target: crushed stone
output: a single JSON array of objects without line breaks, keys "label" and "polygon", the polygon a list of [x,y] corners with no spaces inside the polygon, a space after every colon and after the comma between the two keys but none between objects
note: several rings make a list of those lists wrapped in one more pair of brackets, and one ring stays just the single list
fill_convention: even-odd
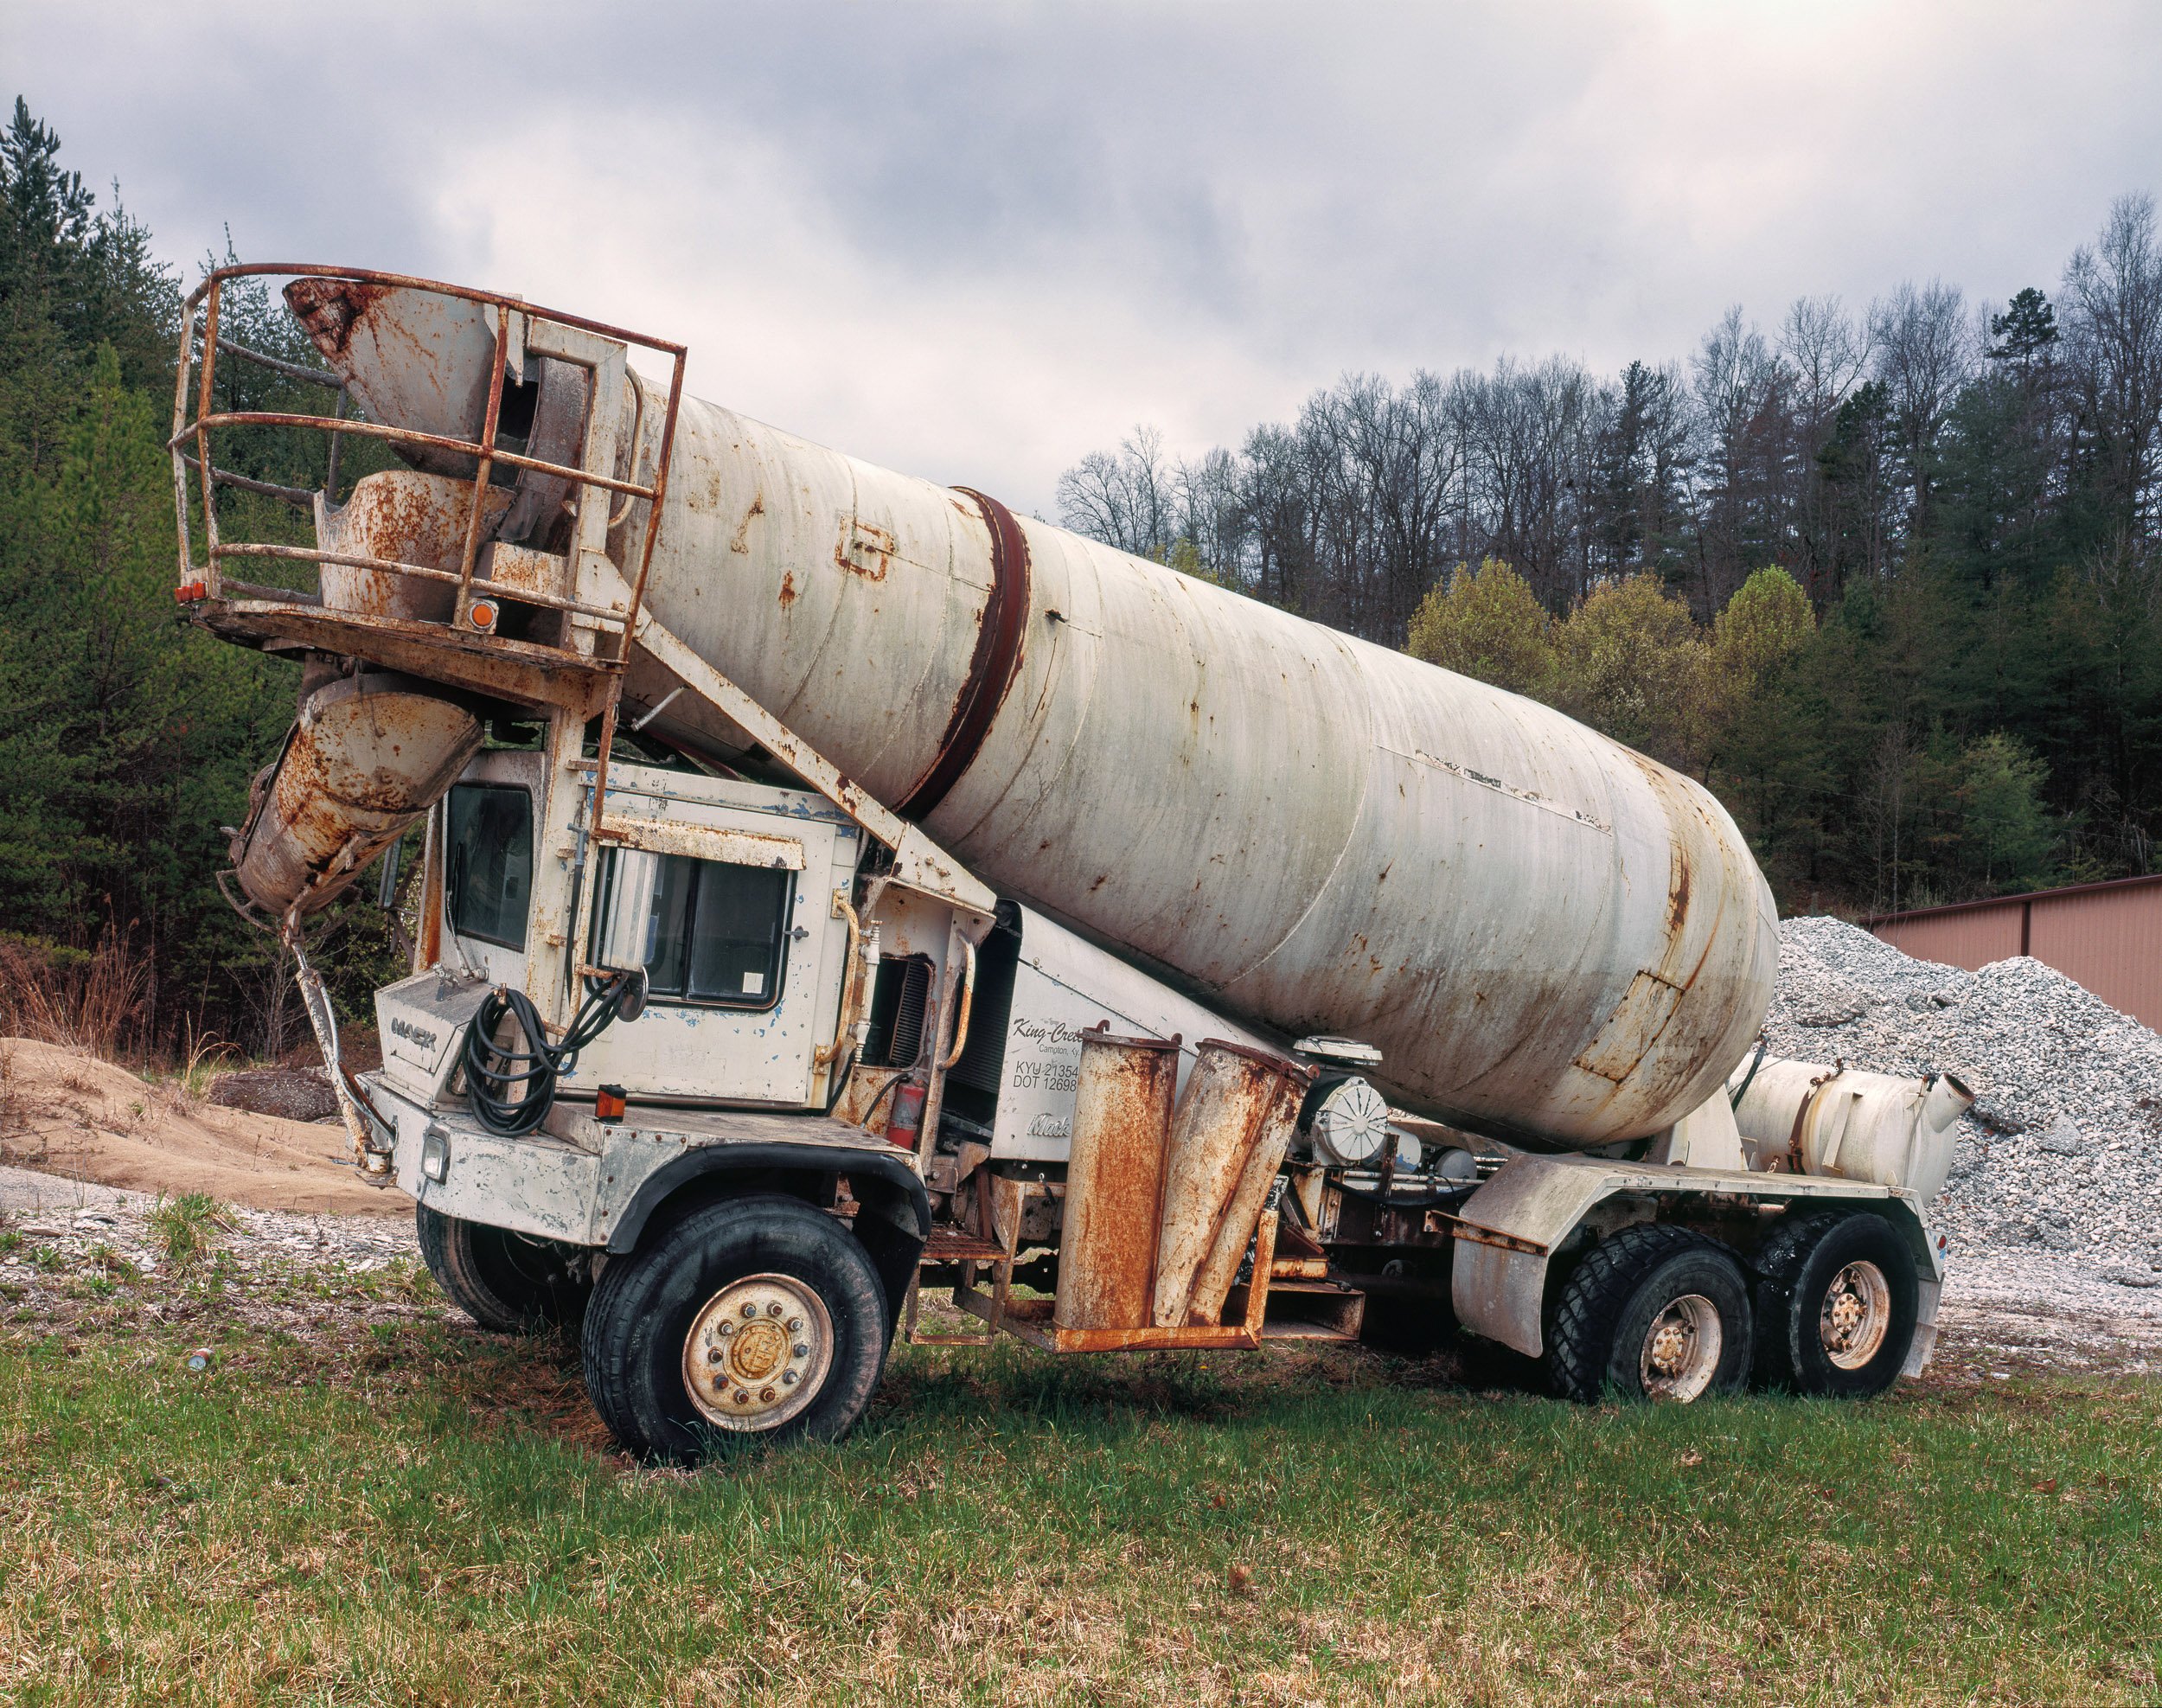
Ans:
[{"label": "crushed stone", "polygon": [[1766,1028],[1774,1055],[1903,1075],[1950,1071],[1977,1093],[1976,1105],[1959,1123],[1950,1183],[1935,1213],[1957,1245],[2032,1249],[2089,1259],[2099,1285],[2140,1289],[2162,1283],[2162,1037],[2105,1003],[2074,980],[2029,956],[2009,957],[1973,972],[1913,958],[1859,928],[1832,918],[1811,915],[1781,922],[1780,974]]}]

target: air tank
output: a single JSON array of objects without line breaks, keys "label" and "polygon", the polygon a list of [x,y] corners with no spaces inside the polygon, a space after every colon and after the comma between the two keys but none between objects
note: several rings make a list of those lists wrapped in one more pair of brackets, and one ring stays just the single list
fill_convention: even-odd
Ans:
[{"label": "air tank", "polygon": [[[1385,1053],[1376,1078],[1410,1109],[1501,1136],[1587,1148],[1656,1133],[1716,1093],[1760,1027],[1776,969],[1775,912],[1768,887],[1730,816],[1700,784],[1545,707],[1011,511],[991,497],[878,469],[713,405],[683,400],[645,603],[655,617],[879,798],[914,819],[983,878],[1248,1022],[1288,1039],[1321,1031],[1362,1039]],[[540,381],[542,417],[549,386],[585,386],[577,371],[555,366]],[[449,375],[432,394],[465,399],[477,387]],[[407,424],[476,434],[461,419]]]}]

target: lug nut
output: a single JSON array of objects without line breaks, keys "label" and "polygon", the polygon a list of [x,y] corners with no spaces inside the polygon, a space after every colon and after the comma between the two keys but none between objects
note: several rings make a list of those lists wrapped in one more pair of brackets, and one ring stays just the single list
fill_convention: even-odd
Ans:
[{"label": "lug nut", "polygon": [[785,1326],[786,1331],[792,1335],[800,1332],[804,1325],[801,1317],[790,1317]]},{"label": "lug nut", "polygon": [[807,1344],[800,1342],[794,1345],[791,1349],[794,1356],[798,1359],[806,1358],[809,1355],[809,1349]]},{"label": "lug nut", "polygon": [[799,1379],[797,1373],[792,1370],[788,1370],[784,1372],[781,1380],[784,1385],[794,1385]]},{"label": "lug nut", "polygon": [[734,1402],[739,1405],[747,1404],[750,1400],[750,1397],[746,1391],[738,1389],[733,1395]]},{"label": "lug nut", "polygon": [[747,1302],[741,1307],[741,1315],[745,1319],[750,1319],[755,1317],[757,1314],[757,1308],[755,1303]]},{"label": "lug nut", "polygon": [[783,1313],[783,1307],[777,1302],[769,1303],[767,1309],[768,1315],[774,1317],[779,1317]]},{"label": "lug nut", "polygon": [[707,1357],[709,1363],[718,1366],[723,1362],[726,1355],[723,1349],[716,1347],[708,1350]]},{"label": "lug nut", "polygon": [[771,1403],[776,1398],[775,1390],[770,1386],[761,1390],[760,1398],[763,1403]]}]

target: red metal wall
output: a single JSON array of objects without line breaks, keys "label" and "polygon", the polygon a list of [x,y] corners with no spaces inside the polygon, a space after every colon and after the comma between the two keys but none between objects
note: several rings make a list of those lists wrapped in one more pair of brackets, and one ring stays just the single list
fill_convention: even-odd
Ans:
[{"label": "red metal wall", "polygon": [[1912,956],[1971,969],[2021,952],[2022,905],[2016,901],[2004,905],[1876,921],[1872,928],[1877,935]]},{"label": "red metal wall", "polygon": [[1971,969],[2024,951],[2077,981],[2104,1001],[2156,1030],[2162,1030],[2162,879],[2136,879],[1884,918],[1870,923],[1874,933],[1911,956]]},{"label": "red metal wall", "polygon": [[2032,904],[2029,953],[2076,979],[2111,1004],[2154,1028],[2162,1029],[2162,886],[2146,886],[2118,891],[2096,890],[2040,899]]}]

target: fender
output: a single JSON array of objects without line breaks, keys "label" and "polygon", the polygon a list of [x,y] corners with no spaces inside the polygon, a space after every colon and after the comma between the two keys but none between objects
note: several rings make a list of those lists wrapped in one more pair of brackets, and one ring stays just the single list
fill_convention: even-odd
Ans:
[{"label": "fender", "polygon": [[1933,1346],[1944,1263],[1942,1243],[1929,1226],[1925,1208],[1912,1194],[1871,1183],[1824,1177],[1628,1162],[1579,1155],[1522,1155],[1512,1159],[1445,1220],[1455,1240],[1451,1265],[1452,1304],[1462,1327],[1533,1358],[1543,1354],[1545,1305],[1551,1259],[1594,1207],[1616,1195],[1728,1194],[1759,1200],[1867,1202],[1906,1233],[1918,1259],[1921,1304],[1919,1324],[1905,1373],[1919,1374]]},{"label": "fender", "polygon": [[604,1248],[612,1256],[633,1251],[652,1215],[680,1193],[730,1175],[848,1175],[860,1206],[854,1231],[880,1279],[886,1299],[886,1328],[889,1345],[898,1329],[900,1315],[930,1231],[931,1220],[927,1193],[922,1180],[894,1153],[859,1147],[787,1142],[756,1141],[707,1145],[690,1149],[657,1169],[642,1184],[611,1231]]},{"label": "fender", "polygon": [[[711,1176],[746,1174],[846,1174],[857,1187],[858,1200],[919,1245],[928,1238],[931,1221],[927,1193],[922,1181],[898,1155],[854,1147],[790,1142],[750,1142],[696,1146],[657,1169],[643,1182],[610,1232],[604,1249],[616,1256],[634,1251],[652,1213],[684,1187]],[[863,1185],[873,1182],[884,1190],[867,1195]]]}]

